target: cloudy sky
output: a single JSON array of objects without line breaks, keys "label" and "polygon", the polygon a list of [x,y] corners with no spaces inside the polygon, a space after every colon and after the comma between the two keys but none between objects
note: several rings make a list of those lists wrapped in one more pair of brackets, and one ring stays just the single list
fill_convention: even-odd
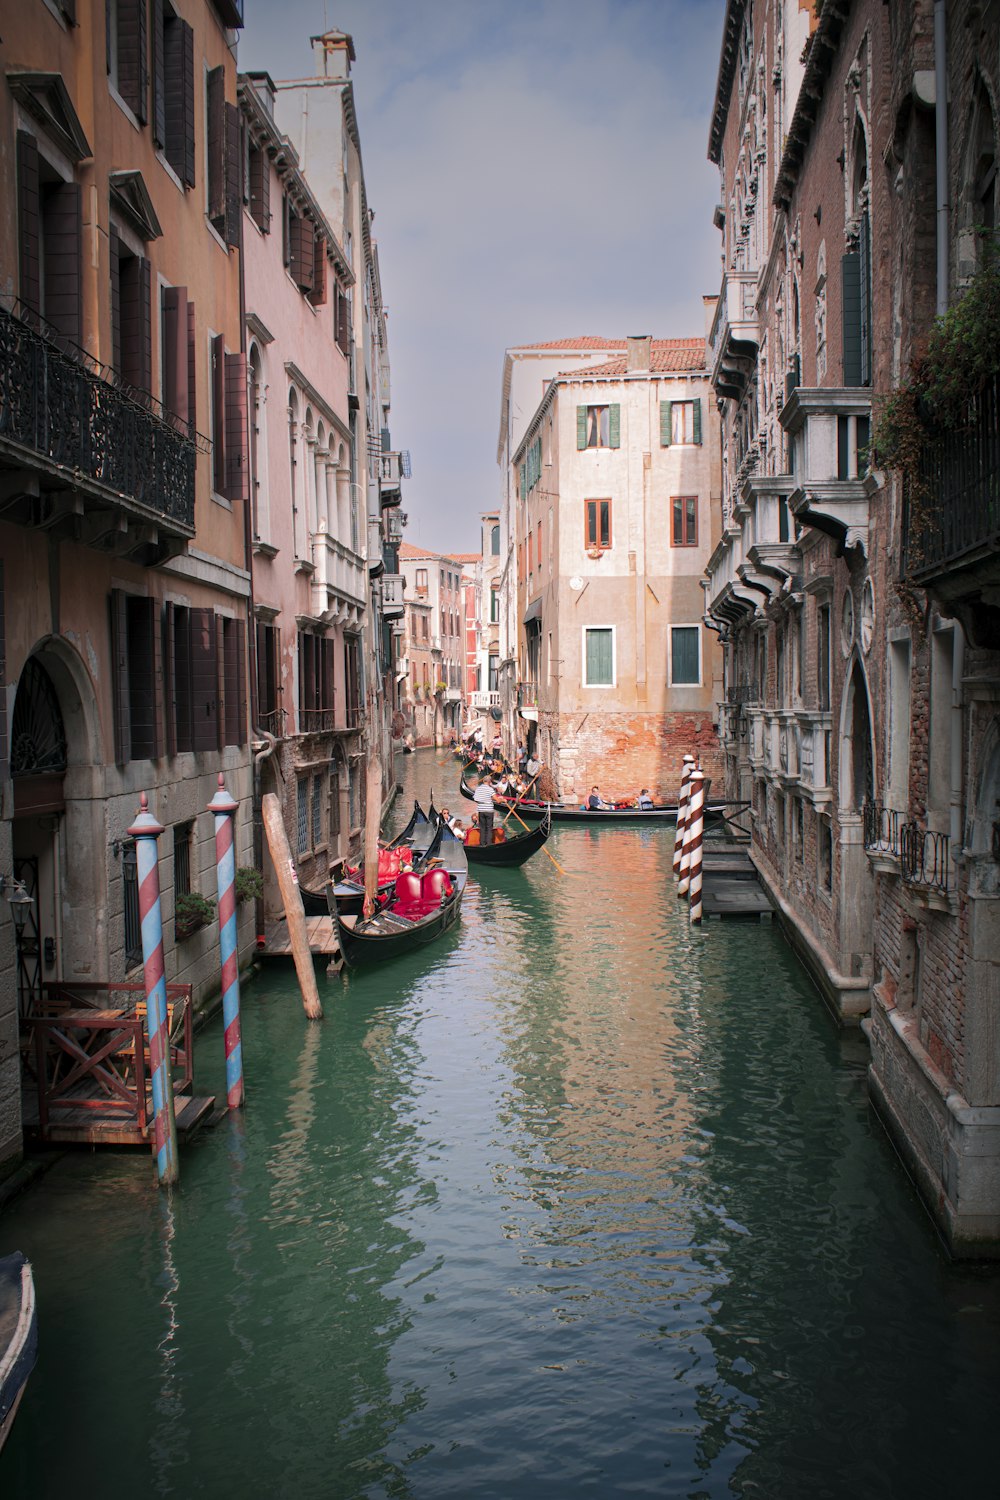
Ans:
[{"label": "cloudy sky", "polygon": [[389,316],[393,445],[411,450],[414,476],[404,488],[409,541],[441,551],[477,551],[480,512],[498,506],[500,489],[496,457],[503,352],[510,345],[585,334],[678,337],[703,333],[702,294],[717,292],[721,277],[720,238],[711,221],[719,180],[706,155],[725,0],[252,0],[238,54],[241,69],[266,69],[278,80],[313,72],[309,36],[334,26],[352,33],[358,58],[353,70],[363,158]]}]

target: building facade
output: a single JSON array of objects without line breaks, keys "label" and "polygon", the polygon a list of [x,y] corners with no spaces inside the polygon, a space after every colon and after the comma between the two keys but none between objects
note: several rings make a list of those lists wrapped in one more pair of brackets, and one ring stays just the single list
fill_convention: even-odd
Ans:
[{"label": "building facade", "polygon": [[597,782],[607,795],[631,796],[645,786],[665,801],[679,786],[683,754],[696,753],[710,777],[718,777],[715,705],[721,689],[721,662],[716,637],[703,624],[701,577],[719,533],[717,429],[705,421],[708,393],[702,340],[654,340],[630,338],[622,355],[551,377],[511,457],[513,566],[507,574],[515,603],[518,737],[550,768],[562,799],[578,803]]},{"label": "building facade", "polygon": [[[248,691],[250,560],[247,542],[246,374],[240,303],[237,80],[234,53],[243,8],[227,0],[146,9],[145,0],[119,0],[118,6],[54,4],[15,8],[3,17],[0,140],[10,210],[0,227],[0,570],[0,873],[23,883],[33,903],[17,945],[8,901],[0,901],[0,1165],[17,1160],[21,1146],[19,1020],[44,980],[115,981],[142,973],[135,845],[129,834],[143,795],[164,830],[158,843],[166,964],[171,979],[192,982],[199,996],[219,986],[218,936],[214,924],[179,940],[174,921],[176,899],[186,891],[215,897],[214,822],[207,810],[220,771],[237,802],[236,863],[252,864]],[[252,909],[244,907],[239,922],[241,952],[253,941]]]},{"label": "building facade", "polygon": [[720,166],[725,275],[708,351],[722,423],[724,532],[707,572],[707,607],[725,647],[724,741],[728,792],[753,801],[753,857],[795,943],[840,1020],[863,1022],[871,1041],[871,1097],[954,1251],[994,1255],[1000,1247],[1000,1077],[991,1022],[1000,983],[996,862],[989,798],[996,799],[998,662],[992,612],[996,553],[986,497],[997,464],[982,436],[996,426],[993,385],[972,390],[958,431],[945,431],[925,399],[923,421],[909,428],[920,460],[903,461],[891,435],[901,396],[919,385],[935,317],[960,306],[987,260],[996,202],[998,21],[991,7],[918,3],[889,7],[841,0],[829,5],[728,4],[709,155]]},{"label": "building facade", "polygon": [[462,726],[465,635],[465,607],[461,562],[410,543],[401,543],[398,554],[404,580],[404,596],[407,602],[407,650],[410,666],[405,679],[401,677],[400,686],[404,694],[403,715],[418,744],[444,745],[460,735]]}]

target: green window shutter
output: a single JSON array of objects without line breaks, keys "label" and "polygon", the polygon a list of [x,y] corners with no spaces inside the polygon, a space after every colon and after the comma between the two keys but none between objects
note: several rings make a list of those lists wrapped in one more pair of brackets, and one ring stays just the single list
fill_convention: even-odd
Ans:
[{"label": "green window shutter", "polygon": [[700,398],[695,398],[693,402],[693,442],[700,445],[702,441],[702,403]]},{"label": "green window shutter", "polygon": [[587,448],[587,408],[584,404],[576,407],[577,415],[577,449],[580,450]]},{"label": "green window shutter", "polygon": [[663,447],[670,446],[672,438],[672,401],[660,401],[660,442]]},{"label": "green window shutter", "polygon": [[671,685],[696,685],[700,682],[699,661],[699,628],[695,626],[674,626],[671,631]]},{"label": "green window shutter", "polygon": [[535,473],[536,483],[540,480],[541,476],[542,460],[542,442],[540,437],[536,439],[535,450]]},{"label": "green window shutter", "polygon": [[620,447],[620,404],[612,404],[609,408],[609,446],[614,449]]},{"label": "green window shutter", "polygon": [[586,684],[590,686],[613,685],[613,663],[612,630],[608,628],[602,629],[587,629],[586,634]]},{"label": "green window shutter", "polygon": [[520,469],[520,497],[522,501],[526,499],[527,493],[527,476],[526,463],[522,462]]}]

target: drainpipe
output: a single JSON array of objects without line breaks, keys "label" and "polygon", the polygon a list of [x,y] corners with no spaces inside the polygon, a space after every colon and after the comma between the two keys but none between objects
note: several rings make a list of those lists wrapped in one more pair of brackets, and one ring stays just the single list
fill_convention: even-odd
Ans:
[{"label": "drainpipe", "polygon": [[950,847],[953,859],[963,845],[962,809],[963,753],[963,687],[965,636],[960,622],[956,621],[953,633],[952,662],[952,680],[950,752]]},{"label": "drainpipe", "polygon": [[949,270],[948,255],[949,210],[948,197],[948,154],[946,16],[945,0],[934,0],[935,97],[936,155],[936,184],[937,268],[936,313],[939,318],[947,311]]}]

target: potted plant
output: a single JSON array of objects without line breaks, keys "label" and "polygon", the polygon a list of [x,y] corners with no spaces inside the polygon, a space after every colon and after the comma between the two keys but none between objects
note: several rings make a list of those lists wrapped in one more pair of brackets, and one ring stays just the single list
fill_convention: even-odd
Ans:
[{"label": "potted plant", "polygon": [[235,874],[235,895],[237,903],[241,904],[247,901],[260,899],[263,894],[263,877],[261,872],[253,867],[237,867]]},{"label": "potted plant", "polygon": [[215,903],[195,890],[179,894],[175,900],[175,912],[174,923],[175,937],[179,940],[183,940],[191,936],[215,917]]}]

